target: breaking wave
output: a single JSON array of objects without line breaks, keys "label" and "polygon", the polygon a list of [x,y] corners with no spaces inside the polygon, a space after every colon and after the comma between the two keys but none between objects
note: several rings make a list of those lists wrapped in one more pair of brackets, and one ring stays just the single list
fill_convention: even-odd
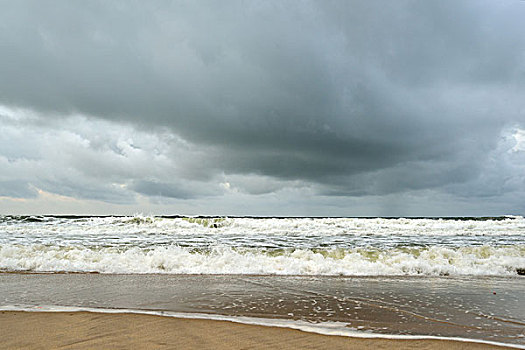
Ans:
[{"label": "breaking wave", "polygon": [[0,246],[0,269],[7,271],[58,272],[140,273],[203,274],[249,274],[370,276],[383,275],[515,275],[518,269],[525,266],[525,245],[495,247],[485,246],[452,248],[446,247],[406,247],[391,249],[343,249],[339,248],[327,249],[278,249],[234,248],[226,246],[218,246],[202,249],[174,246],[146,248],[133,247],[125,249],[110,247],[100,248],[70,247],[54,247],[39,245],[7,245]]},{"label": "breaking wave", "polygon": [[519,217],[433,219],[395,218],[242,218],[220,217],[158,217],[137,215],[129,217],[0,216],[0,271],[67,272],[134,273],[211,274],[349,275],[513,275],[525,269],[525,218]]}]

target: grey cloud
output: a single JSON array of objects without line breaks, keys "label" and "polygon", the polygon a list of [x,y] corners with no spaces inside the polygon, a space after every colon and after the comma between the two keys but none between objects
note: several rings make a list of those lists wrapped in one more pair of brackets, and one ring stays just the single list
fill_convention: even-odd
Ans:
[{"label": "grey cloud", "polygon": [[135,202],[135,197],[133,193],[130,193],[110,183],[102,183],[86,177],[81,174],[77,177],[64,176],[53,179],[47,179],[43,178],[38,181],[37,184],[44,191],[51,193],[78,199],[98,200],[116,204],[126,204]]},{"label": "grey cloud", "polygon": [[[237,176],[240,190],[261,195],[296,183],[318,189],[320,194],[351,196],[380,195],[419,190],[472,186],[472,192],[485,190],[473,184],[487,172],[488,155],[497,147],[503,130],[517,123],[525,123],[525,66],[523,59],[525,45],[524,6],[521,2],[465,1],[417,2],[413,1],[251,2],[154,2],[148,3],[59,1],[50,6],[36,1],[2,2],[0,39],[0,104],[24,107],[49,115],[44,123],[60,128],[61,118],[76,113],[130,125],[149,134],[173,133],[175,139],[163,143],[162,157],[149,162],[155,148],[138,146],[132,157],[110,141],[96,138],[92,129],[89,147],[65,149],[61,165],[91,178],[124,184],[140,194],[192,199],[201,186],[213,188],[221,176]],[[185,189],[181,182],[198,179],[203,184]],[[273,179],[258,188],[252,179]]]},{"label": "grey cloud", "polygon": [[131,189],[139,193],[149,196],[165,197],[172,198],[182,199],[186,199],[193,198],[194,194],[186,190],[181,188],[177,188],[173,185],[155,182],[149,181],[139,181],[131,186]]},{"label": "grey cloud", "polygon": [[8,197],[19,198],[35,198],[37,195],[37,190],[31,187],[26,181],[20,180],[11,180],[7,181],[0,181],[0,197],[4,196]]},{"label": "grey cloud", "polygon": [[206,183],[196,184],[188,181],[183,184],[171,182],[172,183],[164,183],[156,181],[144,180],[139,180],[133,182],[129,187],[129,189],[141,194],[148,196],[163,198],[184,199],[192,199],[210,196],[215,196],[221,193],[221,192],[217,186],[211,186]]},{"label": "grey cloud", "polygon": [[[208,150],[190,145],[169,133],[149,133],[118,123],[92,119],[76,116],[45,122],[45,116],[34,115],[28,119],[26,111],[10,111],[18,116],[18,120],[0,116],[0,170],[0,196],[19,197],[23,198],[34,197],[39,189],[47,192],[80,199],[92,199],[121,204],[135,203],[137,194],[160,197],[186,199],[220,195],[222,191],[220,183],[223,179],[217,174],[198,177],[207,167],[202,155]],[[10,147],[22,144],[23,147]]]},{"label": "grey cloud", "polygon": [[302,181],[284,181],[271,177],[254,174],[245,174],[241,175],[233,174],[233,175],[224,175],[224,188],[252,195],[262,195],[277,192],[286,189],[298,190],[311,189],[312,184]]}]

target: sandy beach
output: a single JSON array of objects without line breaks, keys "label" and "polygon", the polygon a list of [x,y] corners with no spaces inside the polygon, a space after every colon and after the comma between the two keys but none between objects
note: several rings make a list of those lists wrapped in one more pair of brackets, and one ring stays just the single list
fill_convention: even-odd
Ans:
[{"label": "sandy beach", "polygon": [[319,335],[290,329],[239,324],[225,321],[181,319],[157,316],[129,314],[110,314],[79,312],[68,313],[16,312],[0,312],[0,327],[2,334],[0,341],[0,349],[102,349],[106,348],[117,349],[271,349],[391,349],[496,349],[500,347],[490,345],[453,341],[431,340],[409,340],[359,339],[347,337]]}]

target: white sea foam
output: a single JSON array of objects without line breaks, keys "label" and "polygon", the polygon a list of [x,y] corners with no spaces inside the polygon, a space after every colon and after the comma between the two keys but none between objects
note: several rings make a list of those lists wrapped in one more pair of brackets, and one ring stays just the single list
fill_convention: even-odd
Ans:
[{"label": "white sea foam", "polygon": [[9,271],[28,271],[51,272],[66,271],[77,272],[126,273],[216,274],[271,274],[294,275],[481,275],[515,275],[517,268],[525,266],[525,246],[499,247],[491,247],[487,246],[452,248],[445,247],[380,249],[295,249],[273,250],[254,248],[234,248],[226,246],[217,246],[204,250],[175,246],[147,248],[132,247],[127,249],[109,248],[90,249],[70,246],[62,247],[11,245],[7,244],[0,247],[0,268]]},{"label": "white sea foam", "polygon": [[44,217],[25,218],[21,220],[2,220],[0,216],[0,232],[29,235],[35,230],[41,235],[54,235],[61,234],[69,236],[79,234],[96,236],[101,235],[116,234],[120,235],[129,234],[159,233],[172,235],[199,234],[228,235],[258,235],[262,233],[270,235],[307,235],[330,236],[348,234],[359,236],[402,235],[430,235],[434,236],[449,235],[469,236],[506,235],[525,234],[525,219],[521,217],[508,217],[502,220],[462,220],[440,219],[414,219],[402,218],[396,219],[370,218],[267,218],[261,219],[247,218],[167,218],[140,216],[132,217],[96,217],[76,219],[68,219]]},{"label": "white sea foam", "polygon": [[135,216],[122,217],[55,218],[51,217],[0,217],[0,270],[17,271],[53,271],[117,273],[229,274],[343,275],[516,275],[516,269],[525,267],[525,219],[521,217],[508,217],[502,220],[401,219],[325,218],[167,218]]}]

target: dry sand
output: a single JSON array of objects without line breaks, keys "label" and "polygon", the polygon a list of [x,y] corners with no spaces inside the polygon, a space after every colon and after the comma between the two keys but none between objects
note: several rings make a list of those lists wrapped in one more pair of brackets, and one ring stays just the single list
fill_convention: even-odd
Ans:
[{"label": "dry sand", "polygon": [[376,349],[499,349],[490,345],[451,341],[431,340],[405,340],[363,339],[335,336],[326,336],[289,329],[239,324],[225,321],[181,319],[157,316],[130,314],[111,314],[80,312],[45,313],[41,312],[0,312],[0,349],[183,349]]}]

